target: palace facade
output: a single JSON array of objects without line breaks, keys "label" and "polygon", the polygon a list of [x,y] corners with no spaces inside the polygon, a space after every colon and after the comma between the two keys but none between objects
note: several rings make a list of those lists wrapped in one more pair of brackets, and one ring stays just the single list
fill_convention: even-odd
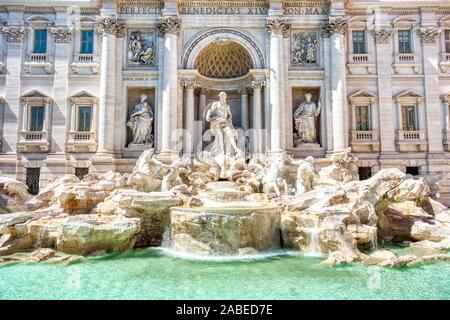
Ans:
[{"label": "palace facade", "polygon": [[[51,177],[70,173],[82,176],[89,172],[130,172],[142,151],[151,147],[162,160],[182,155],[194,158],[211,138],[205,116],[207,106],[224,90],[233,115],[232,121],[239,133],[238,144],[250,154],[286,152],[295,158],[314,157],[317,166],[327,165],[332,155],[350,146],[358,159],[360,177],[364,179],[382,168],[396,167],[414,175],[442,175],[450,171],[450,2],[443,0],[418,1],[342,0],[246,0],[226,1],[186,0],[48,1],[0,0],[0,172],[28,183],[32,192],[45,185]],[[450,183],[443,178],[441,185],[445,197]]]}]

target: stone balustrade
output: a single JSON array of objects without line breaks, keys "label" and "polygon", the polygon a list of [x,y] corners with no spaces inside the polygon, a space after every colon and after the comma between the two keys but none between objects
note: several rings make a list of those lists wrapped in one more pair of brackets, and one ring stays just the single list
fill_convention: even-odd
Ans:
[{"label": "stone balustrade", "polygon": [[23,130],[20,133],[18,144],[18,148],[19,152],[37,152],[35,151],[44,152],[48,152],[50,146],[49,135],[49,131],[28,131]]},{"label": "stone balustrade", "polygon": [[66,144],[68,152],[96,152],[97,148],[96,133],[95,131],[68,131],[68,137],[67,144]]},{"label": "stone balustrade", "polygon": [[418,130],[397,130],[397,136],[396,141],[397,147],[399,152],[409,152],[422,151],[426,151],[427,145],[426,135],[426,131]]},{"label": "stone balustrade", "polygon": [[351,130],[351,144],[353,152],[378,152],[380,144],[379,136],[379,132],[375,130],[365,131]]}]

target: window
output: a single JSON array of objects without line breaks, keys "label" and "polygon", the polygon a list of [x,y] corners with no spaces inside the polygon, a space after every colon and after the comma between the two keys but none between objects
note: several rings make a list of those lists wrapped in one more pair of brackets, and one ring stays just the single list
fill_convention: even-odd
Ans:
[{"label": "window", "polygon": [[356,106],[356,130],[361,131],[370,131],[370,127],[369,106],[366,105],[362,106]]},{"label": "window", "polygon": [[412,53],[411,44],[411,31],[409,30],[403,30],[398,32],[399,48],[399,53],[402,54],[408,54]]},{"label": "window", "polygon": [[450,30],[445,30],[445,49],[446,53],[450,53]]},{"label": "window", "polygon": [[37,195],[39,192],[39,184],[40,172],[40,168],[27,168],[26,171],[26,184],[28,187],[28,192],[33,195]]},{"label": "window", "polygon": [[416,106],[402,106],[402,126],[403,130],[409,131],[413,130],[417,130],[417,123]]},{"label": "window", "polygon": [[366,54],[365,34],[365,31],[352,31],[353,47],[353,53],[356,54]]},{"label": "window", "polygon": [[372,175],[372,172],[371,167],[358,167],[358,170],[359,180],[365,180],[369,179]]},{"label": "window", "polygon": [[409,174],[415,176],[419,175],[419,167],[415,166],[416,167],[406,167],[406,174]]},{"label": "window", "polygon": [[31,106],[30,112],[29,131],[41,131],[43,130],[44,116],[44,106]]},{"label": "window", "polygon": [[47,30],[45,29],[39,29],[34,31],[34,48],[33,53],[41,54],[45,54],[47,50]]},{"label": "window", "polygon": [[81,132],[90,131],[91,129],[91,123],[92,107],[90,106],[79,106],[78,109],[77,130],[78,131],[83,131]]},{"label": "window", "polygon": [[78,167],[80,168],[75,168],[75,174],[81,181],[89,172],[89,168]]},{"label": "window", "polygon": [[81,42],[80,53],[83,54],[93,54],[93,30],[82,30],[81,33]]}]

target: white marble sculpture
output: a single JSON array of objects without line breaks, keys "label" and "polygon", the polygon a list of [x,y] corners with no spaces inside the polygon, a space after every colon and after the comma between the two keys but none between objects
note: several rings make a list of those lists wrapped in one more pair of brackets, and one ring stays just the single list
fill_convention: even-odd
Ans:
[{"label": "white marble sculpture", "polygon": [[126,125],[129,126],[132,132],[132,140],[129,144],[147,144],[152,145],[153,143],[152,129],[154,116],[150,106],[148,103],[148,98],[146,94],[140,94],[140,102],[137,103],[134,108]]},{"label": "white marble sculpture", "polygon": [[296,186],[296,194],[299,195],[309,191],[313,190],[315,180],[320,178],[316,170],[313,163],[314,157],[309,156],[304,160],[300,160],[298,163]]},{"label": "white marble sculpture", "polygon": [[269,167],[265,176],[264,181],[264,193],[274,193],[278,196],[285,195],[289,194],[290,189],[288,184],[289,176],[285,163],[286,161],[286,155],[282,153],[272,156]]},{"label": "white marble sculpture", "polygon": [[320,114],[321,110],[321,104],[320,99],[317,105],[312,100],[312,94],[308,92],[304,96],[306,100],[301,103],[295,111],[293,115],[294,121],[295,123],[296,135],[294,138],[294,143],[296,147],[303,143],[307,143],[314,144],[318,143],[317,134],[317,119]]},{"label": "white marble sculpture", "polygon": [[238,135],[232,123],[232,116],[230,108],[226,101],[227,96],[225,92],[219,92],[219,101],[215,101],[210,105],[206,114],[206,121],[210,123],[210,128],[215,138],[212,144],[207,147],[207,149],[213,157],[225,155],[230,156],[234,156],[238,154],[242,154],[242,152],[237,146],[236,142]]}]

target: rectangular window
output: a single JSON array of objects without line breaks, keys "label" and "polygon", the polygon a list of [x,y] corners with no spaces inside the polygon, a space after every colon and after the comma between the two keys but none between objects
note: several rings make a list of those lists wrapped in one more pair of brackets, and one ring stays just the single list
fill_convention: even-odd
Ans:
[{"label": "rectangular window", "polygon": [[409,30],[402,30],[398,32],[399,46],[399,53],[402,54],[408,54],[412,53],[411,38],[411,31]]},{"label": "rectangular window", "polygon": [[27,168],[26,171],[26,184],[28,188],[28,192],[33,195],[37,195],[39,192],[39,184],[40,172],[40,168]]},{"label": "rectangular window", "polygon": [[370,127],[369,106],[365,105],[366,106],[356,106],[356,130],[361,131],[370,131]]},{"label": "rectangular window", "polygon": [[446,53],[450,53],[450,30],[445,30],[445,47]]},{"label": "rectangular window", "polygon": [[30,115],[29,120],[30,118],[29,127],[29,131],[41,131],[43,130],[44,116],[44,106],[31,106],[30,111]]},{"label": "rectangular window", "polygon": [[33,53],[41,54],[45,54],[47,50],[47,30],[45,29],[39,29],[34,31],[34,46]]},{"label": "rectangular window", "polygon": [[81,33],[81,44],[80,53],[83,54],[92,54],[93,52],[93,30],[82,30]]},{"label": "rectangular window", "polygon": [[352,31],[353,47],[353,53],[356,54],[366,54],[365,32],[366,31]]},{"label": "rectangular window", "polygon": [[417,121],[416,110],[416,106],[402,106],[402,122],[403,130],[409,131],[416,130],[417,130]]},{"label": "rectangular window", "polygon": [[91,129],[91,123],[92,107],[90,106],[79,106],[78,108],[77,131],[83,131],[81,132],[90,131]]}]

